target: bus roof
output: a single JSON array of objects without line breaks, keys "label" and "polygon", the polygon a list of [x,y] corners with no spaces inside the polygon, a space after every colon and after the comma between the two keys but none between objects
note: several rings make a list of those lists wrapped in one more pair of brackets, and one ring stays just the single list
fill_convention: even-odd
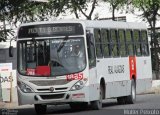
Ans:
[{"label": "bus roof", "polygon": [[144,23],[130,22],[123,22],[117,21],[105,20],[102,20],[98,21],[87,21],[85,22],[87,27],[89,27],[93,28],[91,27],[96,28],[107,28],[105,27],[113,29],[111,28],[115,29],[113,28],[119,29],[123,29],[121,28],[126,29],[147,29],[146,25]]},{"label": "bus roof", "polygon": [[84,24],[86,28],[110,28],[123,29],[121,28],[126,29],[147,29],[147,25],[146,27],[145,23],[133,22],[122,22],[118,21],[104,20],[55,20],[53,21],[48,21],[34,22],[21,24],[21,26],[27,26],[34,25],[43,24],[47,24],[62,23],[80,23]]}]

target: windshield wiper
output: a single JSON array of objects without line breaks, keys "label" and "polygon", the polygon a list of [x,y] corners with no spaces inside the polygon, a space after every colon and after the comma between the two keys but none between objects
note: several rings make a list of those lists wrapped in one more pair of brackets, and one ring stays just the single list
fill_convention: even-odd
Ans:
[{"label": "windshield wiper", "polygon": [[61,50],[64,46],[66,42],[64,41],[68,40],[69,37],[67,35],[60,44],[57,50],[57,52],[60,52]]},{"label": "windshield wiper", "polygon": [[32,41],[34,45],[35,43],[36,45],[37,41],[33,36]]}]

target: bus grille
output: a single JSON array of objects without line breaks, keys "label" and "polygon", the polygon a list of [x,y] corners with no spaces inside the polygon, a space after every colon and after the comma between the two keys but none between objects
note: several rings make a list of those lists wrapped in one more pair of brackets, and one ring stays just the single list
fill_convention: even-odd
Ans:
[{"label": "bus grille", "polygon": [[[67,87],[63,87],[59,88],[55,88],[54,91],[55,93],[55,91],[58,92],[56,91],[60,92],[64,90],[67,90],[69,88]],[[38,92],[51,92],[50,88],[46,88],[44,89],[37,89]]]},{"label": "bus grille", "polygon": [[59,99],[64,97],[64,94],[55,94],[51,95],[40,95],[41,98],[45,100],[48,99]]},{"label": "bus grille", "polygon": [[61,80],[48,80],[34,81],[29,81],[32,83],[38,86],[46,86],[59,85],[63,85],[68,83],[71,81],[68,81],[65,79]]}]

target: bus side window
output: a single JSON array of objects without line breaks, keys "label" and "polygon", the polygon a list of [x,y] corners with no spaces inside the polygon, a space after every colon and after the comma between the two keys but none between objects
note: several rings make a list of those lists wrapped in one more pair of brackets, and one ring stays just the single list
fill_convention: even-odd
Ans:
[{"label": "bus side window", "polygon": [[112,47],[111,53],[113,57],[115,57],[119,56],[119,47],[117,35],[117,30],[110,30],[110,34]]},{"label": "bus side window", "polygon": [[87,44],[88,56],[89,60],[88,58],[89,62],[89,68],[95,67],[96,66],[96,62],[95,51],[94,43],[93,34],[87,33]]},{"label": "bus side window", "polygon": [[128,55],[127,54],[126,48],[127,50],[126,46],[125,33],[125,31],[123,30],[119,30],[118,35],[119,35],[120,45],[120,49],[119,47],[120,51],[120,56],[124,57]]},{"label": "bus side window", "polygon": [[103,54],[105,58],[111,56],[111,49],[110,51],[111,46],[109,36],[109,31],[106,29],[102,29],[101,32],[102,40]]},{"label": "bus side window", "polygon": [[132,37],[132,31],[130,30],[126,30],[126,39],[127,51],[128,55],[129,55],[133,56],[134,54],[134,43]]},{"label": "bus side window", "polygon": [[136,54],[137,56],[141,56],[142,55],[141,46],[140,32],[141,31],[135,30],[134,29],[133,34],[134,41]]},{"label": "bus side window", "polygon": [[141,34],[142,44],[142,55],[144,56],[148,56],[149,55],[149,51],[148,40],[147,31],[143,30],[142,32],[141,30]]},{"label": "bus side window", "polygon": [[96,54],[97,58],[102,58],[103,56],[102,43],[101,36],[100,29],[94,29],[94,35],[96,47]]}]

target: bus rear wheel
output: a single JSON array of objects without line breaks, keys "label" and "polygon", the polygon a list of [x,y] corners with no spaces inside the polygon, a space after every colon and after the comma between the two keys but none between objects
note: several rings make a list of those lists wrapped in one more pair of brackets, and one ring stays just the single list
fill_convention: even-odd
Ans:
[{"label": "bus rear wheel", "polygon": [[35,110],[38,115],[45,114],[47,110],[47,105],[37,104],[34,105],[35,109]]},{"label": "bus rear wheel", "polygon": [[131,94],[130,95],[126,97],[126,103],[129,104],[134,104],[136,101],[136,84],[134,79],[132,79],[131,84]]},{"label": "bus rear wheel", "polygon": [[118,104],[123,105],[121,104],[126,104],[126,97],[118,97],[117,100]]},{"label": "bus rear wheel", "polygon": [[92,102],[91,101],[91,105],[92,109],[98,110],[102,109],[102,102],[104,93],[104,89],[102,85],[100,85],[99,98],[100,99]]}]

